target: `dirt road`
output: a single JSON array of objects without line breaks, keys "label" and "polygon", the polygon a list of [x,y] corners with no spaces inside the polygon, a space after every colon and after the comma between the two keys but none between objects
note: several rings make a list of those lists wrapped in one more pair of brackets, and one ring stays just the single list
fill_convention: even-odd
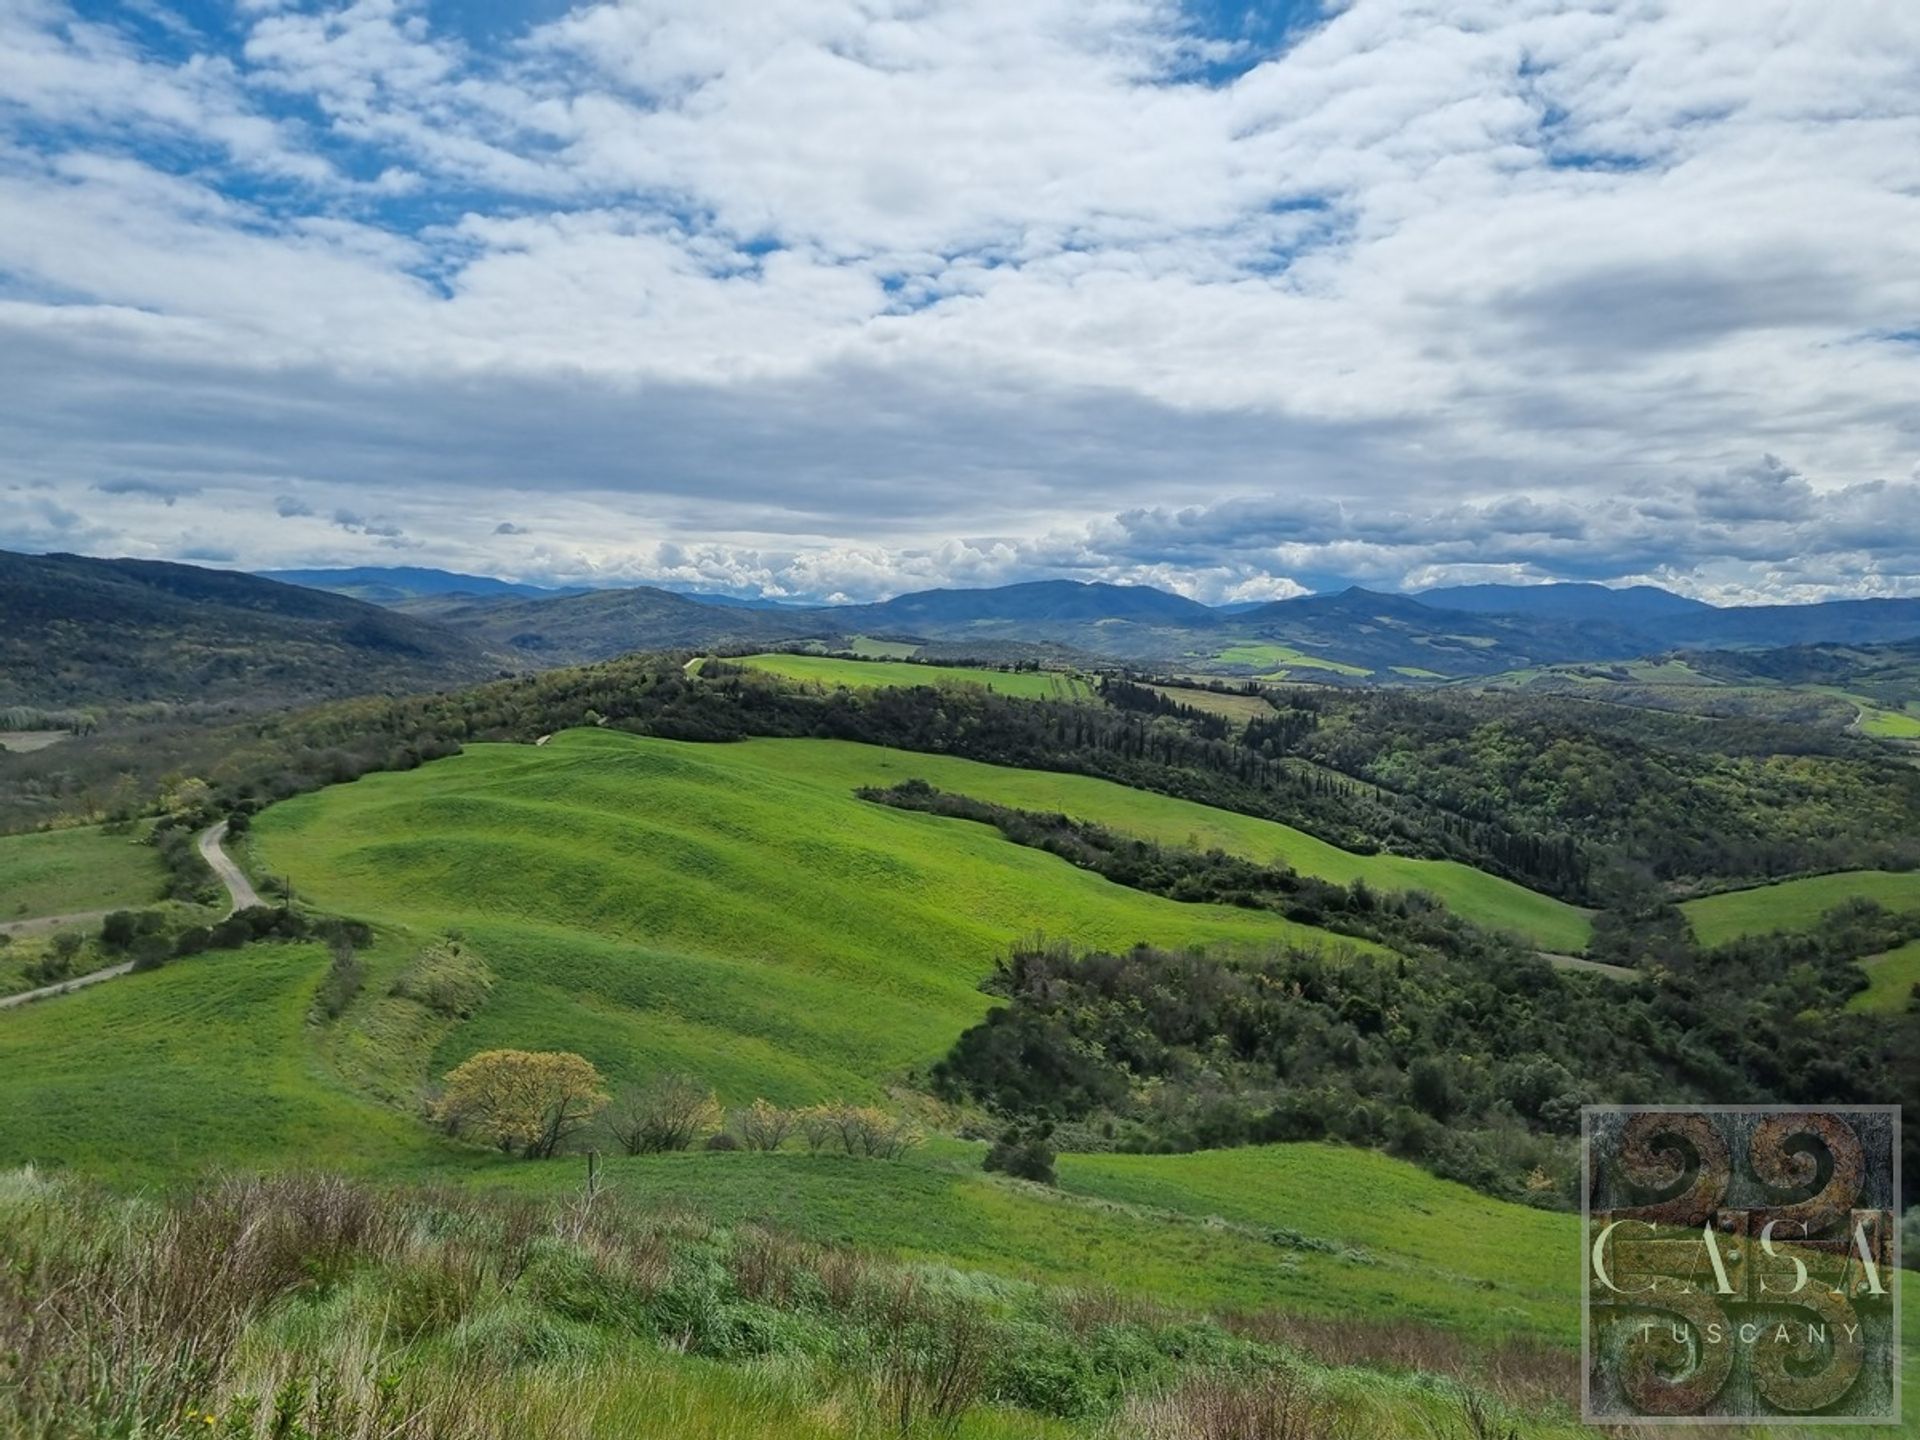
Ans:
[{"label": "dirt road", "polygon": [[[227,823],[223,820],[202,832],[198,839],[199,852],[226,888],[230,902],[229,914],[261,903],[260,898],[249,880],[221,847],[227,833]],[[57,996],[130,973],[133,963],[126,962],[97,971],[17,994],[0,998],[0,1010],[15,1008],[34,1001]],[[39,933],[66,924],[97,921],[109,912],[97,911],[10,922],[0,928],[12,935]]]}]

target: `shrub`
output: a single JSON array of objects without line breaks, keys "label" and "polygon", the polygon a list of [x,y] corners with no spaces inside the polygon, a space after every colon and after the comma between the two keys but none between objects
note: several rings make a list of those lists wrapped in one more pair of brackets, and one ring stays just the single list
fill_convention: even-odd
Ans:
[{"label": "shrub", "polygon": [[734,1152],[743,1149],[740,1139],[724,1131],[713,1133],[705,1142],[704,1148],[709,1151],[720,1152]]},{"label": "shrub", "polygon": [[923,1137],[911,1124],[876,1108],[836,1103],[802,1110],[797,1117],[798,1128],[814,1153],[837,1143],[845,1154],[887,1159],[893,1159],[923,1143]]},{"label": "shrub", "polygon": [[164,935],[148,934],[137,936],[129,948],[132,958],[132,969],[136,974],[160,969],[172,956],[172,947]]},{"label": "shrub", "polygon": [[365,968],[351,945],[340,939],[333,944],[330,965],[316,995],[314,1008],[317,1015],[328,1020],[338,1019],[364,984]]},{"label": "shrub", "polygon": [[629,1155],[685,1150],[697,1139],[719,1127],[723,1114],[711,1090],[684,1074],[664,1074],[642,1086],[622,1088],[606,1112],[605,1125],[617,1144]]},{"label": "shrub", "polygon": [[984,1169],[1048,1185],[1056,1184],[1055,1153],[1047,1142],[1051,1135],[1052,1126],[1044,1124],[1029,1132],[1016,1125],[1005,1131],[988,1151],[983,1163]]},{"label": "shrub", "polygon": [[[481,958],[465,948],[457,938],[450,937],[425,948],[395,979],[390,994],[415,1001],[449,1019],[469,1019],[484,1003],[494,982],[493,974]],[[354,943],[367,943],[364,937]]]},{"label": "shrub", "polygon": [[793,1113],[775,1106],[763,1099],[757,1099],[738,1116],[740,1139],[748,1149],[756,1151],[777,1151],[795,1128],[796,1119]]}]

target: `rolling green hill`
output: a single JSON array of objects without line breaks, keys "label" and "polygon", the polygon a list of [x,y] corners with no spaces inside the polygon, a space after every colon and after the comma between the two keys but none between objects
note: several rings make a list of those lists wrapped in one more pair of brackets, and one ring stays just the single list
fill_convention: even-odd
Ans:
[{"label": "rolling green hill", "polygon": [[1701,945],[1712,947],[1749,934],[1811,930],[1831,909],[1855,899],[1872,901],[1894,911],[1920,909],[1920,871],[1900,872],[1857,870],[1809,877],[1704,897],[1683,903],[1681,907]]},{"label": "rolling green hill", "polygon": [[867,687],[968,684],[982,686],[997,693],[1032,699],[1078,699],[1092,696],[1092,686],[1076,676],[1050,671],[1014,671],[787,653],[770,653],[744,657],[735,662],[787,679],[830,686]]},{"label": "rolling green hill", "polygon": [[836,741],[756,740],[729,747],[741,763],[774,773],[799,772],[849,791],[861,785],[890,785],[907,778],[921,778],[946,791],[1016,808],[1062,813],[1124,833],[1188,848],[1218,848],[1267,863],[1284,863],[1303,873],[1345,885],[1361,878],[1382,892],[1425,890],[1469,920],[1489,928],[1515,931],[1545,950],[1578,951],[1585,947],[1591,929],[1587,911],[1460,863],[1386,855],[1358,856],[1289,826],[1084,776],[1002,767],[946,756],[922,754]]},{"label": "rolling green hill", "polygon": [[934,1060],[989,1003],[975,986],[1013,939],[1045,930],[1096,946],[1179,941],[1207,944],[1352,943],[1265,913],[1174,903],[1121,888],[975,825],[896,811],[857,800],[844,774],[821,773],[814,751],[784,744],[698,745],[588,730],[563,733],[545,747],[486,745],[407,774],[382,774],[289,801],[262,814],[254,829],[255,854],[268,871],[290,874],[312,904],[429,933],[460,928],[500,978],[486,1009],[440,1052],[441,1070],[473,1050],[504,1044],[578,1049],[616,1075],[670,1066],[707,1075],[727,1099],[801,1100],[870,1092],[905,1068]]}]

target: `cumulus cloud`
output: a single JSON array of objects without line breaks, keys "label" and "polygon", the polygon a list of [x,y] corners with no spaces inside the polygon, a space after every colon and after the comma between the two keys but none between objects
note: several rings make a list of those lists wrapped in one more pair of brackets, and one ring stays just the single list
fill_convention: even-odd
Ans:
[{"label": "cumulus cloud", "polygon": [[[1211,600],[1260,599],[1345,581],[1414,586],[1445,577],[1648,579],[1724,598],[1920,592],[1913,535],[1920,415],[1920,10],[1759,0],[1352,0],[1253,31],[1168,0],[928,0],[585,3],[505,31],[409,0],[247,6],[217,28],[26,0],[0,12],[0,440],[53,509],[8,518],[4,542],[180,554],[186,522],[250,565],[354,560],[399,547],[446,565],[820,598],[1058,575],[1164,584]],[[540,534],[478,517],[525,512],[533,494]]]}]

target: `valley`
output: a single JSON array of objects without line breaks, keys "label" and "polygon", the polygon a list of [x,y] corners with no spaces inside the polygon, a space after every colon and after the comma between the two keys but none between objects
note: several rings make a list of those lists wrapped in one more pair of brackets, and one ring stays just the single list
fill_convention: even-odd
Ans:
[{"label": "valley", "polygon": [[[0,837],[1,991],[29,988],[52,960],[116,979],[0,1012],[0,1212],[30,1217],[47,1265],[88,1204],[77,1184],[208,1194],[213,1171],[315,1169],[352,1177],[330,1203],[459,1216],[496,1246],[532,1212],[580,1290],[502,1285],[495,1251],[366,1250],[344,1288],[298,1286],[251,1302],[250,1353],[386,1354],[411,1392],[440,1394],[494,1328],[568,1356],[603,1415],[675,1395],[693,1433],[866,1436],[902,1382],[892,1341],[828,1294],[842,1263],[884,1285],[938,1284],[929,1351],[989,1332],[1021,1363],[982,1358],[949,1434],[1142,1435],[1150,1411],[1257,1394],[1281,1355],[1308,1411],[1370,1440],[1489,1423],[1522,1440],[1583,1434],[1567,1399],[1578,1330],[1571,1105],[1611,1093],[1743,1093],[1767,1072],[1787,1095],[1814,1094],[1823,1047],[1892,1076],[1909,1056],[1920,871],[1882,862],[1753,884],[1777,865],[1900,860],[1911,791],[1898,747],[1769,700],[1704,733],[1663,705],[1587,707],[1560,686],[1835,697],[1712,676],[1697,658],[1508,676],[1484,690],[1398,689],[1354,664],[1270,640],[1219,640],[1216,690],[1181,676],[1010,655],[1004,667],[920,659],[868,616],[845,642],[720,646],[533,670],[440,694],[360,696],[223,728],[106,730],[7,758],[44,808],[49,777],[154,736],[154,802],[136,802],[140,761],[67,794],[78,824]],[[595,1128],[555,1159],[522,1159],[458,1131],[437,1107],[456,1068],[499,1051],[578,1055],[620,1111],[672,1076],[711,1098],[693,1143],[635,1155]],[[400,1264],[465,1274],[409,1340],[356,1328],[409,1293]],[[663,1279],[644,1281],[574,1222],[590,1147],[600,1235],[642,1226]],[[500,1415],[540,1404],[541,1349],[488,1364]],[[1743,1006],[1710,1041],[1675,1006],[1739,972]],[[225,886],[194,842],[229,825],[245,918],[223,923]],[[899,1149],[863,1154],[811,1116],[898,1127]],[[782,1290],[757,1277],[767,1244],[811,1279]],[[1689,1074],[1689,1033],[1739,1071]],[[914,792],[949,799],[976,819],[888,802]],[[444,594],[398,599],[423,618],[470,603]],[[1012,1143],[1045,1163],[1029,1180],[994,1157]],[[281,1179],[243,1202],[271,1210],[307,1182]],[[783,1126],[769,1150],[747,1142],[762,1111]],[[1747,1036],[1792,1024],[1805,1036],[1771,1048]],[[1672,882],[1616,866],[1635,847]],[[549,604],[540,594],[496,594],[484,608]],[[1174,606],[1123,624],[1193,624]],[[287,1338],[338,1321],[337,1343]]]}]

